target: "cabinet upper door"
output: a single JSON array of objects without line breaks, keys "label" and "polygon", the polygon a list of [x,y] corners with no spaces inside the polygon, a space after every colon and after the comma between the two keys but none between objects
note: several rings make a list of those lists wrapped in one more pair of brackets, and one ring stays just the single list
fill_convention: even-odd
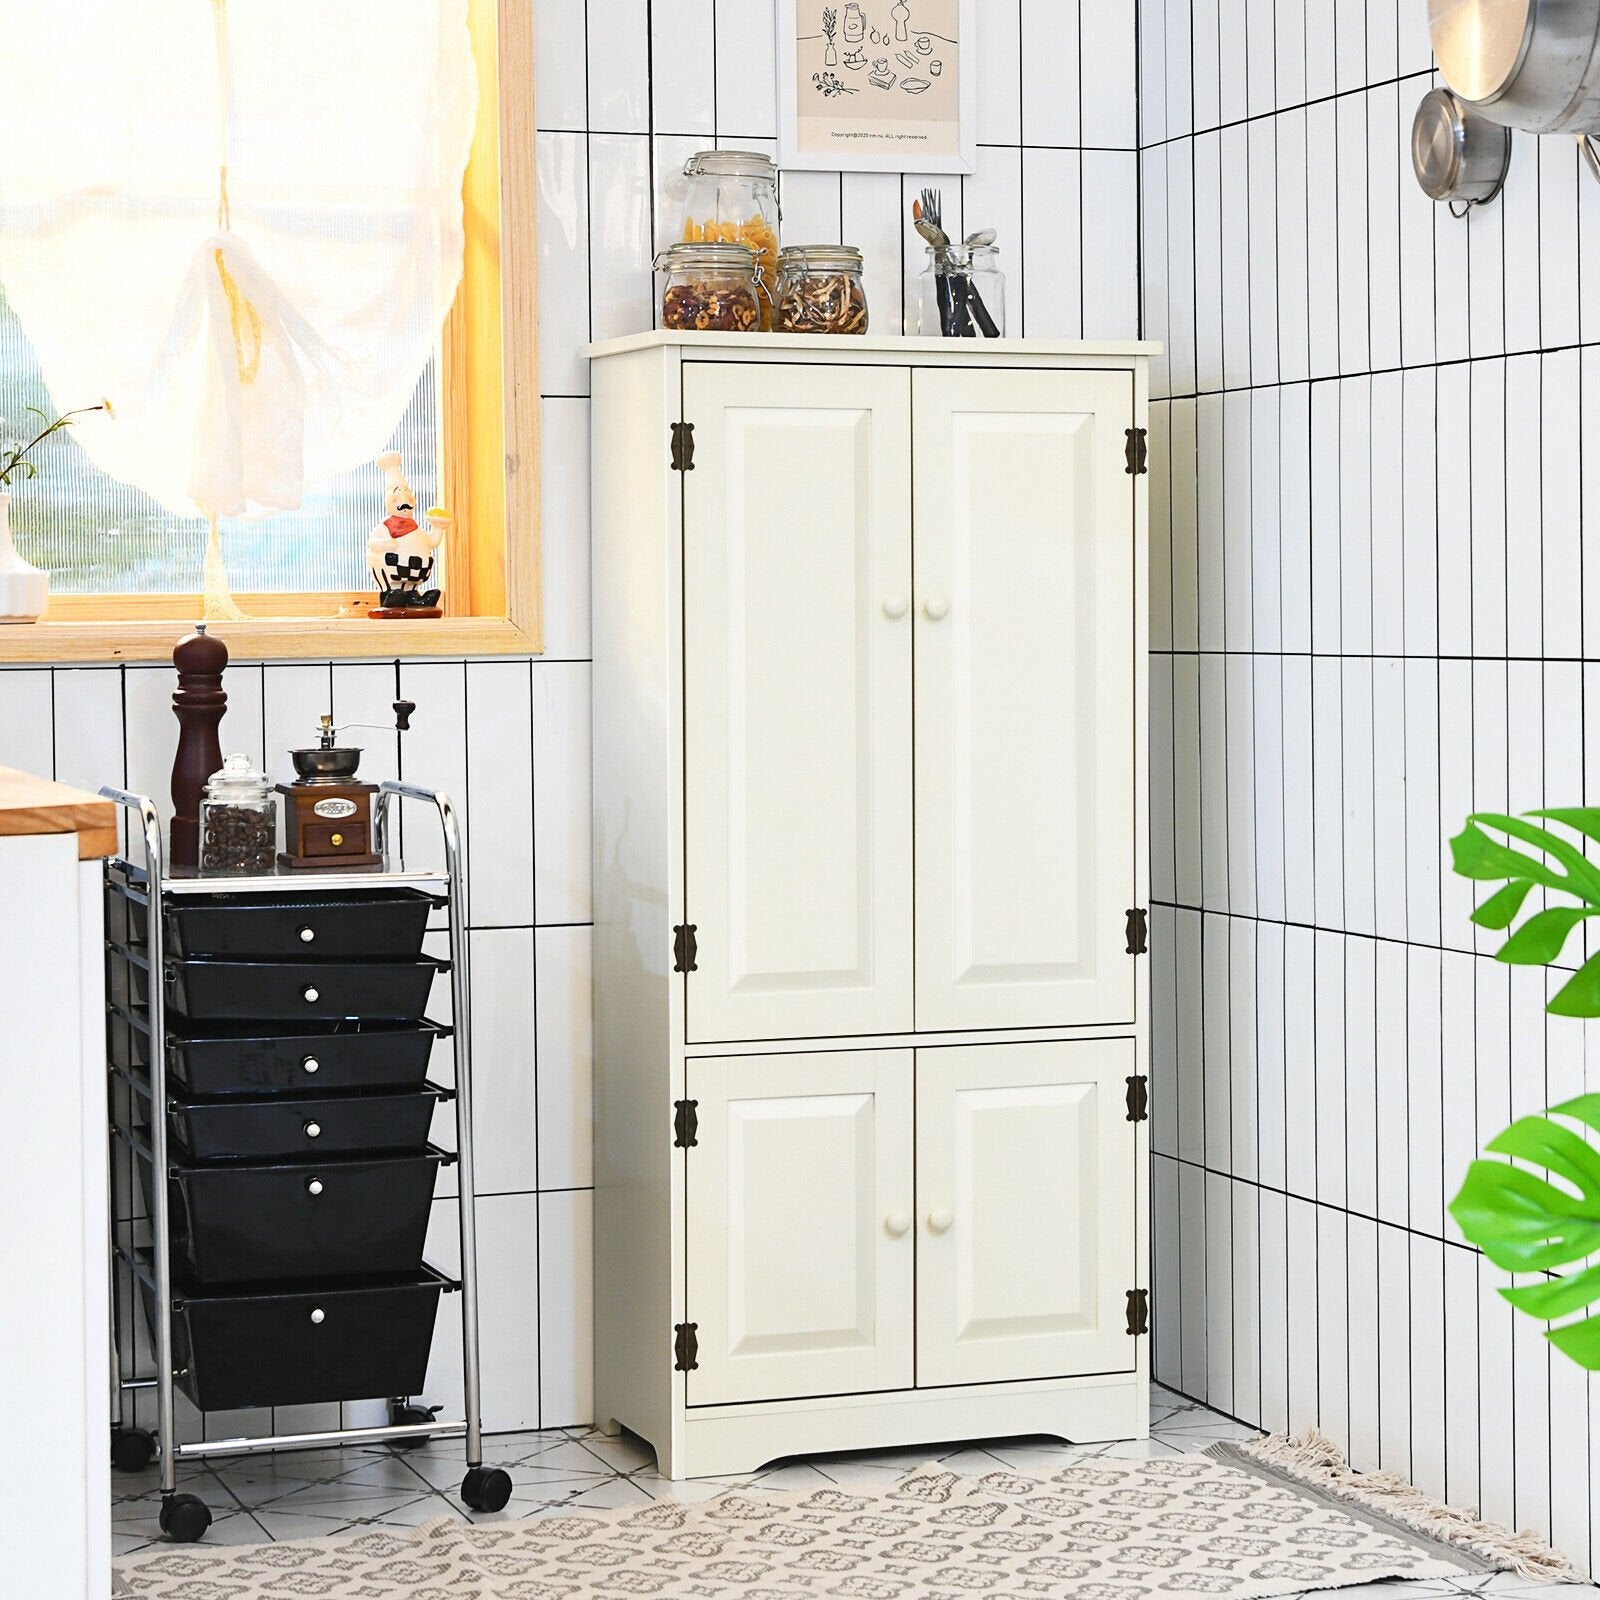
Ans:
[{"label": "cabinet upper door", "polygon": [[912,1027],[910,375],[903,369],[689,363],[684,370],[684,415],[695,427],[694,470],[684,474],[685,904],[697,936],[696,970],[687,980],[687,1038],[692,1042],[904,1032]]},{"label": "cabinet upper door", "polygon": [[1044,1378],[1132,1370],[1139,1354],[1127,1330],[1127,1294],[1136,1284],[1137,1143],[1135,1126],[1127,1120],[1127,1077],[1136,1070],[1134,1042],[1116,1039],[921,1050],[917,1056],[918,1316],[918,1384],[922,1387]]},{"label": "cabinet upper door", "polygon": [[1132,1022],[1135,1015],[1135,959],[1125,953],[1127,912],[1136,902],[1135,496],[1126,464],[1126,430],[1133,421],[1132,376],[1125,372],[922,370],[915,372],[916,1014],[922,1031]]},{"label": "cabinet upper door", "polygon": [[688,1376],[688,1403],[702,1405],[910,1388],[913,1376],[914,1199],[912,1165],[912,1054],[908,1049],[837,1054],[691,1059],[686,1067],[689,1093],[698,1103],[697,1144],[686,1152],[687,1316],[697,1325],[698,1365]]}]

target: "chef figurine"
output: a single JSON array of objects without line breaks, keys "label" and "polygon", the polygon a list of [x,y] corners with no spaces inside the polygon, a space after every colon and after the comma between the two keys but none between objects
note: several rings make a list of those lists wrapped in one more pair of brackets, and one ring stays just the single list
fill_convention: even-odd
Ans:
[{"label": "chef figurine", "polygon": [[443,614],[439,607],[440,589],[428,586],[435,570],[437,550],[451,521],[443,510],[429,510],[423,525],[415,519],[415,496],[402,471],[400,453],[391,451],[376,457],[376,465],[384,472],[386,517],[372,532],[367,545],[369,568],[380,597],[380,605],[369,614],[375,617],[436,617]]}]

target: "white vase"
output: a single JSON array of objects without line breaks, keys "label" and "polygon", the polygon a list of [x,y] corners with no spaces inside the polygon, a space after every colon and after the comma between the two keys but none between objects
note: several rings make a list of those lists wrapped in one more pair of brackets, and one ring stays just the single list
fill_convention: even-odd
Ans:
[{"label": "white vase", "polygon": [[37,622],[44,613],[48,602],[49,575],[26,562],[15,549],[9,525],[10,493],[0,490],[0,624]]}]

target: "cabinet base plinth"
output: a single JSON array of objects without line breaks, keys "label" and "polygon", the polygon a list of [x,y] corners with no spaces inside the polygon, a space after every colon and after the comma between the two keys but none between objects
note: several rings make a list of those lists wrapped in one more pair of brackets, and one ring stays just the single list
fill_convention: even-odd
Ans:
[{"label": "cabinet base plinth", "polygon": [[1104,1378],[1064,1380],[1048,1386],[1010,1385],[942,1391],[912,1391],[677,1412],[668,1439],[643,1438],[656,1449],[659,1472],[672,1479],[746,1474],[787,1456],[889,1448],[911,1449],[950,1441],[1046,1436],[1077,1444],[1143,1439],[1149,1434],[1148,1382],[1140,1373]]}]

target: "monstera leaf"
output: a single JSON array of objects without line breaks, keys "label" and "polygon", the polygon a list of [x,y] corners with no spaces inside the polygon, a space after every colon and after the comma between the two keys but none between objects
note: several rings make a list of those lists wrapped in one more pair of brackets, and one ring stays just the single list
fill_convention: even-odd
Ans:
[{"label": "monstera leaf", "polygon": [[[1510,930],[1536,886],[1548,894],[1571,897],[1577,904],[1548,906],[1533,912],[1511,933],[1496,958],[1511,964],[1548,965],[1558,959],[1572,931],[1589,917],[1600,916],[1600,869],[1570,840],[1524,817],[1481,812],[1470,816],[1462,833],[1450,841],[1454,871],[1470,879],[1504,884],[1478,907],[1472,919],[1478,926],[1497,931]],[[1547,1005],[1550,1014],[1589,1018],[1600,1016],[1600,957],[1588,959]],[[1590,840],[1600,841],[1600,808],[1559,808],[1533,812],[1528,815],[1558,822]],[[1516,848],[1516,844],[1531,846],[1538,855]]]},{"label": "monstera leaf", "polygon": [[[1552,1117],[1565,1117],[1600,1133],[1600,1094],[1587,1094],[1552,1108],[1547,1114],[1520,1118],[1487,1145],[1488,1152],[1511,1160],[1475,1160],[1449,1209],[1465,1236],[1496,1265],[1508,1271],[1558,1274],[1600,1251],[1600,1149]],[[1549,1323],[1578,1312],[1590,1313],[1546,1331],[1551,1343],[1586,1370],[1600,1370],[1600,1266],[1589,1266],[1528,1285],[1499,1291],[1518,1310]]]}]

